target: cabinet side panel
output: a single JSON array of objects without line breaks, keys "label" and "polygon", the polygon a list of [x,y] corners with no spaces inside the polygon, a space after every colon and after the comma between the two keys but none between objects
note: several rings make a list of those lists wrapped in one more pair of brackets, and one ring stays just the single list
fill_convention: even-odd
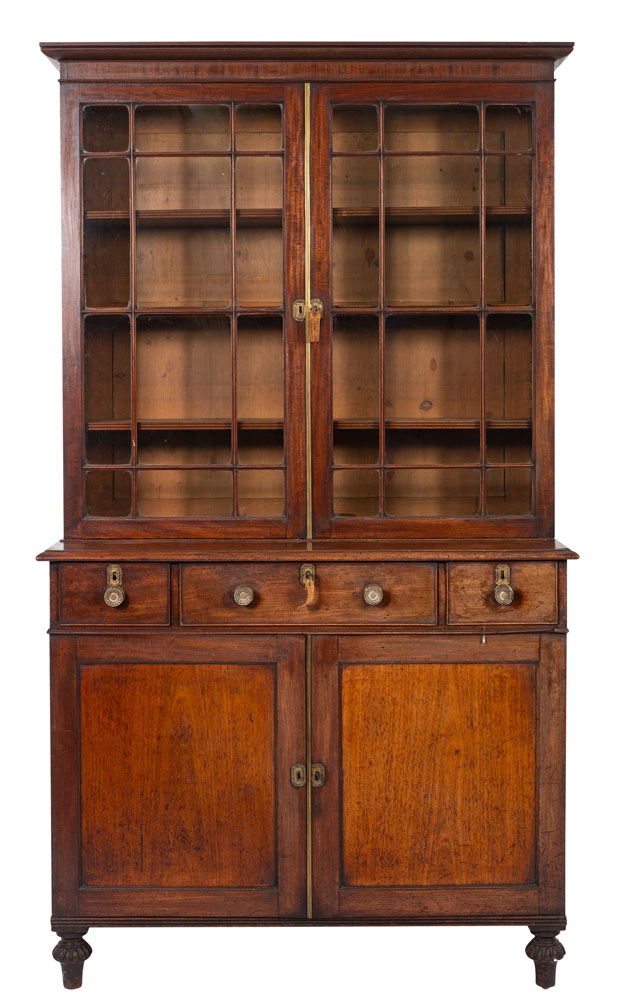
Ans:
[{"label": "cabinet side panel", "polygon": [[538,874],[540,889],[540,912],[563,914],[565,907],[564,873],[565,855],[565,752],[566,638],[560,635],[542,635],[540,639],[540,658],[538,696]]},{"label": "cabinet side panel", "polygon": [[62,304],[63,326],[63,393],[65,537],[81,536],[82,500],[82,401],[80,309],[81,305],[81,226],[80,193],[79,116],[79,88],[75,84],[61,88],[61,173],[62,195]]},{"label": "cabinet side panel", "polygon": [[535,143],[536,151],[534,197],[535,224],[534,239],[534,296],[536,304],[534,371],[534,441],[535,463],[534,498],[538,536],[551,537],[554,533],[554,105],[553,84],[544,84],[537,87],[535,113]]},{"label": "cabinet side panel", "polygon": [[77,693],[75,662],[75,639],[62,637],[51,639],[51,794],[52,816],[52,888],[54,917],[77,914],[78,862],[79,839],[78,822],[78,738]]}]

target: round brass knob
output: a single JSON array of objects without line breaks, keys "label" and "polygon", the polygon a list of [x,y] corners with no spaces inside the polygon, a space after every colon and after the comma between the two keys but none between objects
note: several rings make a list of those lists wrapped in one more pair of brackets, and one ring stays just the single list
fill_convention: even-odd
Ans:
[{"label": "round brass knob", "polygon": [[108,586],[104,593],[104,601],[106,605],[112,608],[119,607],[124,601],[126,596],[124,588],[118,585]]},{"label": "round brass knob", "polygon": [[494,594],[495,601],[500,605],[508,605],[512,603],[515,595],[513,589],[510,584],[502,583],[504,584],[499,584],[495,587]]},{"label": "round brass knob", "polygon": [[383,600],[384,594],[382,588],[378,585],[372,584],[365,587],[363,594],[365,603],[371,606],[379,605]]},{"label": "round brass knob", "polygon": [[248,606],[254,601],[254,590],[249,585],[238,585],[234,591],[233,598],[235,603],[240,606]]}]

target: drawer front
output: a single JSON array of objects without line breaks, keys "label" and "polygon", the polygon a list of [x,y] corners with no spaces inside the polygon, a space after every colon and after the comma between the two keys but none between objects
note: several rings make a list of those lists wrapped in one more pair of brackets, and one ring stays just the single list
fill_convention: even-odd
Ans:
[{"label": "drawer front", "polygon": [[498,604],[494,595],[496,582],[495,575],[497,563],[454,563],[448,567],[448,624],[554,624],[557,620],[557,578],[556,563],[512,562],[509,566],[514,597],[512,603],[505,605]]},{"label": "drawer front", "polygon": [[86,625],[168,625],[170,621],[170,576],[168,564],[148,564],[120,563],[125,600],[117,607],[109,607],[103,599],[107,584],[107,563],[91,564],[64,564],[60,566],[60,620],[63,624]]},{"label": "drawer front", "polygon": [[[301,563],[257,564],[187,564],[181,569],[181,620],[184,625],[219,623],[239,625],[264,624],[303,624],[386,625],[391,624],[436,625],[436,566],[432,563],[399,564],[367,563],[317,563],[313,600],[299,580]],[[252,602],[244,607],[235,604],[234,593],[238,586],[250,587],[254,593]],[[368,605],[364,599],[364,589],[377,584],[383,591],[383,599],[379,605]]]}]

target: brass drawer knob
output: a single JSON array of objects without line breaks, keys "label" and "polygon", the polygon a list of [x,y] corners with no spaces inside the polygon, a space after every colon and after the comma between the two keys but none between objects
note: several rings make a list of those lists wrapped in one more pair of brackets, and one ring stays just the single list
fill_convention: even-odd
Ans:
[{"label": "brass drawer knob", "polygon": [[123,604],[127,594],[122,586],[122,571],[119,565],[115,564],[110,564],[107,568],[107,587],[104,592],[103,598],[106,605],[111,608],[116,608]]},{"label": "brass drawer knob", "polygon": [[384,593],[381,587],[375,584],[371,584],[366,586],[363,593],[365,603],[371,606],[375,606],[381,604],[384,597]]},{"label": "brass drawer knob", "polygon": [[509,605],[513,602],[515,594],[513,589],[510,583],[511,575],[510,567],[506,564],[497,564],[495,571],[495,579],[494,598],[497,604],[504,606]]},{"label": "brass drawer knob", "polygon": [[253,601],[255,596],[253,588],[247,585],[240,585],[235,588],[233,595],[234,602],[239,606],[249,606]]}]

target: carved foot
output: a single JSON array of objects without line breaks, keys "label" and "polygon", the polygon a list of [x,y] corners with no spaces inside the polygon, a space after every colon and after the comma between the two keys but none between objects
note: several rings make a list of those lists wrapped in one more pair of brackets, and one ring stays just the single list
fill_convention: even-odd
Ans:
[{"label": "carved foot", "polygon": [[61,963],[63,984],[66,989],[76,989],[82,987],[82,976],[84,961],[88,959],[92,953],[92,949],[88,942],[81,936],[86,933],[88,928],[84,928],[79,931],[71,932],[64,931],[59,935],[61,939],[53,949],[53,958]]},{"label": "carved foot", "polygon": [[527,956],[535,962],[536,984],[542,988],[546,989],[555,986],[556,968],[556,963],[565,956],[565,950],[561,942],[557,938],[560,928],[556,930],[543,927],[530,926],[530,930],[535,936],[525,948]]}]

